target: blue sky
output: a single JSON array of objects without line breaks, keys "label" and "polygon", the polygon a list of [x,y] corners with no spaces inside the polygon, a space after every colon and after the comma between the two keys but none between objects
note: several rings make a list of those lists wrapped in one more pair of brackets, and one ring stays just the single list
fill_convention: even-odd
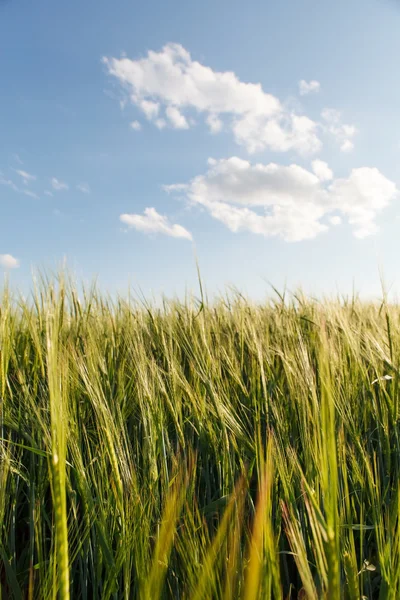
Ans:
[{"label": "blue sky", "polygon": [[195,254],[208,290],[215,293],[232,284],[258,300],[268,293],[268,280],[278,287],[302,285],[310,293],[352,292],[353,284],[363,296],[380,294],[379,267],[383,268],[388,285],[398,288],[400,153],[400,85],[395,62],[400,53],[400,2],[389,0],[246,2],[226,1],[193,3],[74,0],[62,3],[48,0],[0,0],[0,208],[0,266],[22,290],[29,285],[32,267],[54,268],[65,258],[78,277],[88,280],[97,275],[100,285],[111,292],[126,290],[129,284],[148,293],[182,294],[185,289],[196,289]]}]

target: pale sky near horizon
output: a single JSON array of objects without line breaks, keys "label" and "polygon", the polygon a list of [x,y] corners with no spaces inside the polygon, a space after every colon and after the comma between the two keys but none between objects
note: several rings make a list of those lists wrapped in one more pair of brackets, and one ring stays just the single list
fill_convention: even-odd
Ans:
[{"label": "pale sky near horizon", "polygon": [[317,294],[352,293],[353,287],[364,297],[381,295],[380,268],[390,289],[400,291],[400,272],[396,261],[400,246],[400,85],[395,63],[400,55],[400,3],[395,0],[281,1],[152,2],[73,0],[64,3],[47,0],[0,0],[0,207],[0,270],[7,273],[13,285],[26,290],[30,286],[32,268],[55,269],[64,259],[79,279],[98,278],[100,287],[112,293],[133,286],[147,294],[181,294],[187,289],[197,290],[196,256],[206,288],[213,295],[231,284],[257,300],[269,293],[268,283]]}]

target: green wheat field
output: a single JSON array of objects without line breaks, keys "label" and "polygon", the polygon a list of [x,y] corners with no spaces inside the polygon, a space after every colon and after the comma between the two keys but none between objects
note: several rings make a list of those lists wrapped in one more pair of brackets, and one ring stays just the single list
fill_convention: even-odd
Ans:
[{"label": "green wheat field", "polygon": [[151,303],[132,297],[111,300],[94,287],[76,287],[70,277],[41,277],[27,300],[5,288],[0,301],[0,599],[192,599],[254,600],[259,599],[396,599],[400,597],[400,396],[399,392],[400,306],[388,302],[364,303],[355,297],[316,301],[301,294],[272,295],[264,304],[253,304],[235,291],[209,303],[205,296]]}]

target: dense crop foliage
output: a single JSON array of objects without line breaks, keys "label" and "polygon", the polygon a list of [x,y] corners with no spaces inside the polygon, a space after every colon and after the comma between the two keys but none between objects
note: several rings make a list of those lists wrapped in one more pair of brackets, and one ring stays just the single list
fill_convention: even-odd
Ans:
[{"label": "dense crop foliage", "polygon": [[210,304],[189,299],[183,303],[165,301],[161,308],[123,300],[111,302],[94,289],[78,294],[70,283],[42,281],[30,301],[12,298],[7,290],[2,294],[0,316],[0,598],[125,599],[291,599],[400,598],[400,489],[399,402],[400,308],[383,303],[374,305],[353,300],[321,303],[299,296],[255,306],[237,294]]}]

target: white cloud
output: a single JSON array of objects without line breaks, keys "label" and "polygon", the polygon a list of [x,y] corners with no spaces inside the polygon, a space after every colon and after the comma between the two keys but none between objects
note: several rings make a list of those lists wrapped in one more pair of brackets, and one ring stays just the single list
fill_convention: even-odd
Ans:
[{"label": "white cloud", "polygon": [[141,125],[139,121],[135,120],[130,123],[131,130],[132,129],[135,131],[140,131],[141,129]]},{"label": "white cloud", "polygon": [[[209,168],[205,175],[199,175],[186,184],[165,186],[166,191],[184,194],[190,205],[199,205],[234,232],[243,230],[267,236],[277,236],[289,241],[297,241],[311,238],[328,229],[328,223],[337,224],[338,212],[353,226],[356,237],[362,237],[376,232],[375,218],[398,194],[395,184],[388,180],[376,169],[366,167],[352,170],[348,178],[337,179],[327,184],[328,167],[325,163],[317,165],[318,176],[297,165],[284,166],[275,164],[252,164],[235,156],[228,159],[209,160]],[[325,178],[321,180],[321,172]]]},{"label": "white cloud", "polygon": [[12,269],[17,268],[21,265],[20,264],[19,260],[9,254],[0,254],[0,266],[1,266],[6,269]]},{"label": "white cloud", "polygon": [[271,119],[265,120],[264,115],[250,114],[250,113],[234,123],[233,128],[234,134],[237,142],[245,146],[249,153],[253,153],[261,151],[267,147],[277,152],[285,152],[293,149],[301,154],[313,154],[317,152],[321,149],[322,145],[317,133],[318,125],[306,116],[292,115],[281,115],[280,119]]},{"label": "white cloud", "polygon": [[44,194],[50,197],[53,197],[53,193],[48,190],[46,190],[45,189]]},{"label": "white cloud", "polygon": [[15,153],[13,154],[13,158],[18,164],[22,165],[24,164],[20,157],[17,153]]},{"label": "white cloud", "polygon": [[171,224],[166,216],[161,215],[153,208],[146,208],[144,211],[144,215],[132,214],[124,214],[120,215],[120,220],[130,227],[147,234],[160,233],[177,238],[182,238],[192,240],[192,234],[179,224]]},{"label": "white cloud", "polygon": [[374,233],[378,230],[375,222],[375,218],[398,194],[395,184],[383,176],[378,169],[363,167],[364,168],[352,169],[350,176],[346,179],[338,179],[333,182],[330,187],[330,193],[335,202],[337,207],[343,214],[347,216],[349,223],[354,226],[356,237],[365,237]]},{"label": "white cloud", "polygon": [[139,104],[140,107],[145,114],[148,119],[151,120],[157,117],[159,112],[160,105],[158,103],[148,100],[142,100]]},{"label": "white cloud", "polygon": [[53,189],[57,191],[68,190],[69,188],[68,184],[57,179],[58,178],[53,177],[51,181],[51,186],[52,184]]},{"label": "white cloud", "polygon": [[180,112],[177,108],[169,105],[166,109],[166,114],[172,126],[177,129],[188,129],[189,125],[186,119]]},{"label": "white cloud", "polygon": [[160,119],[156,119],[155,124],[157,128],[161,130],[165,128],[167,124],[165,120],[161,118]]},{"label": "white cloud", "polygon": [[124,56],[120,58],[102,58],[109,74],[117,78],[127,91],[131,102],[141,109],[147,118],[160,128],[165,125],[165,119],[159,115],[163,109],[173,127],[188,128],[192,122],[184,115],[185,110],[203,114],[211,132],[215,133],[222,128],[221,117],[226,116],[226,126],[232,131],[237,143],[244,145],[249,152],[256,152],[269,148],[278,152],[293,150],[303,154],[316,152],[320,149],[321,143],[318,137],[318,125],[306,116],[299,116],[285,108],[275,96],[264,91],[260,83],[244,83],[232,71],[218,72],[192,59],[188,51],[179,44],[169,43],[159,52],[149,51],[145,58],[133,60]]},{"label": "white cloud", "polygon": [[36,180],[36,176],[32,175],[27,172],[23,170],[15,169],[15,172],[22,178],[25,185],[27,185],[30,181],[34,181]]},{"label": "white cloud", "polygon": [[76,186],[78,190],[85,194],[89,194],[92,192],[88,183],[82,182],[84,183],[81,183]]},{"label": "white cloud", "polygon": [[20,191],[18,187],[12,180],[8,179],[4,176],[2,172],[0,172],[0,185],[4,185],[10,187],[14,191],[18,192]]},{"label": "white cloud", "polygon": [[340,225],[342,222],[341,216],[335,215],[331,217],[330,218],[329,220],[331,224],[335,226]]},{"label": "white cloud", "polygon": [[341,112],[335,109],[330,108],[326,108],[322,110],[321,115],[322,118],[329,123],[339,123],[341,119]]},{"label": "white cloud", "polygon": [[321,113],[322,118],[325,122],[324,128],[326,132],[332,135],[340,146],[341,152],[351,152],[354,147],[353,139],[357,132],[357,128],[353,125],[343,124],[341,121],[341,112],[330,108],[325,108]]},{"label": "white cloud", "polygon": [[222,130],[223,124],[223,122],[219,119],[217,115],[210,113],[212,114],[207,115],[206,122],[209,127],[210,132],[214,134],[218,133]]},{"label": "white cloud", "polygon": [[[10,187],[13,191],[18,193],[22,193],[33,198],[38,199],[39,197],[37,194],[29,190],[19,188],[12,180],[5,178],[3,174],[0,171],[0,185],[4,185]],[[32,177],[34,176],[29,176]],[[25,182],[26,184],[26,179]]]},{"label": "white cloud", "polygon": [[340,150],[343,152],[351,152],[354,148],[354,143],[350,140],[348,139],[344,141],[340,147]]},{"label": "white cloud", "polygon": [[326,162],[321,160],[317,159],[312,162],[312,169],[314,173],[320,181],[330,181],[333,177],[333,173]]},{"label": "white cloud", "polygon": [[22,193],[30,197],[35,199],[39,199],[39,196],[35,193],[29,190],[24,190],[26,189],[22,190]]},{"label": "white cloud", "polygon": [[300,80],[302,81],[299,81],[299,92],[301,96],[307,95],[311,93],[315,93],[319,92],[321,87],[319,82],[315,80],[312,80],[308,82],[304,80]]}]

